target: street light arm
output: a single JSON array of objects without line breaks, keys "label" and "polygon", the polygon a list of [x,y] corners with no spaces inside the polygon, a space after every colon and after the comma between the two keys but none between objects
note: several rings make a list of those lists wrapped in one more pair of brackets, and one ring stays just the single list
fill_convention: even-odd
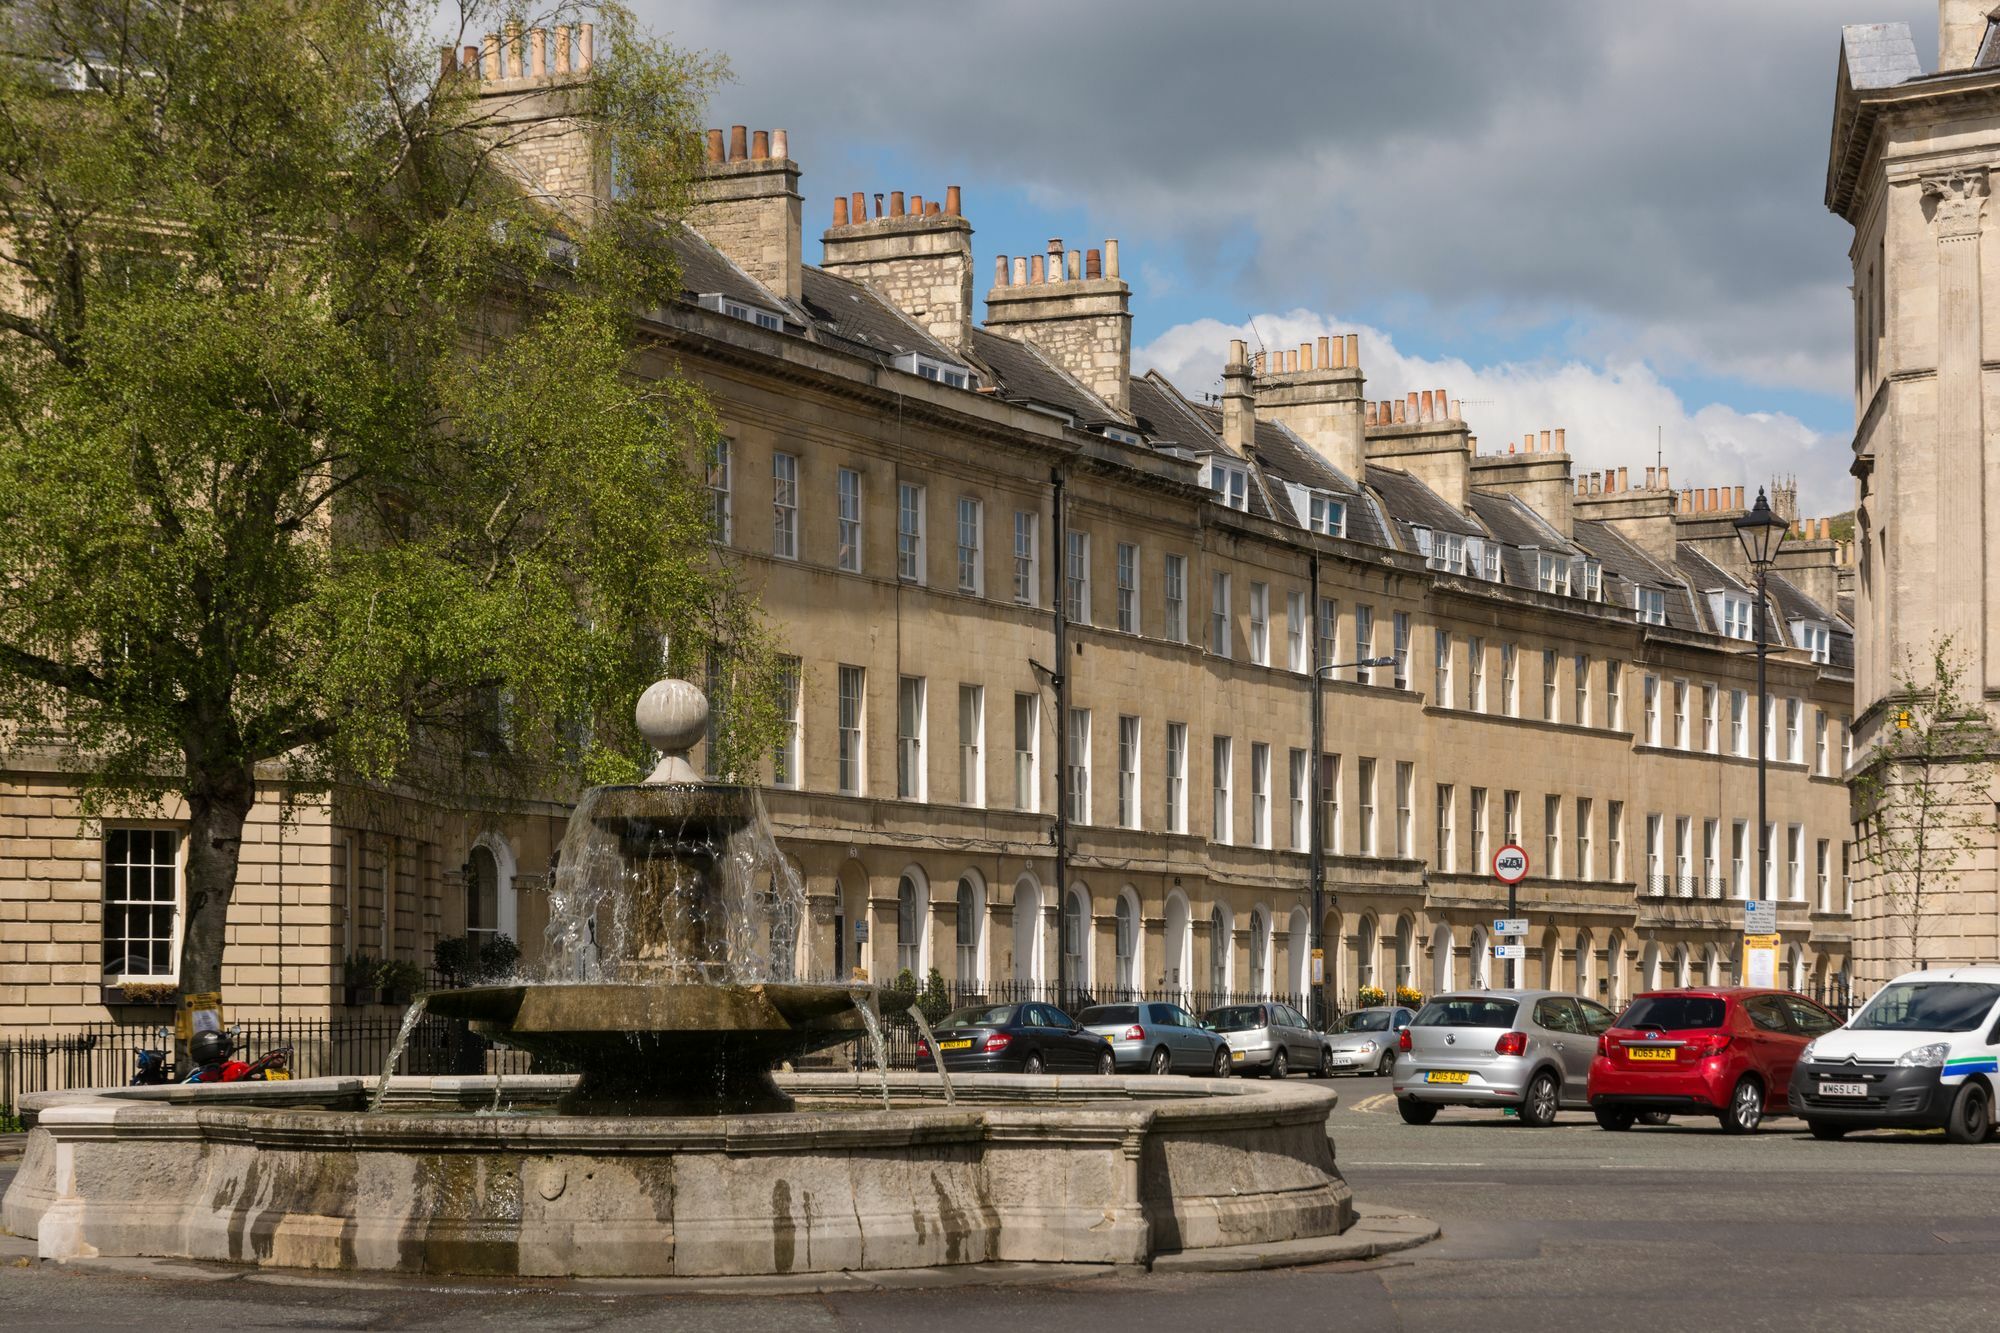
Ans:
[{"label": "street light arm", "polygon": [[1331,663],[1316,668],[1317,673],[1323,675],[1336,670],[1360,667],[1392,667],[1398,664],[1398,659],[1394,656],[1384,656],[1357,660],[1349,663]]}]

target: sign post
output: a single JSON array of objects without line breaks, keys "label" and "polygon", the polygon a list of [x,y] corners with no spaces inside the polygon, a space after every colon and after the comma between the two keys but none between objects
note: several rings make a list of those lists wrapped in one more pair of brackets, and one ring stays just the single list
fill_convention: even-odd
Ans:
[{"label": "sign post", "polygon": [[1743,943],[1742,984],[1754,987],[1775,987],[1777,983],[1777,958],[1779,942],[1777,903],[1769,900],[1751,900],[1744,903],[1744,939]]},{"label": "sign post", "polygon": [[[1519,925],[1525,935],[1526,923],[1518,919],[1518,885],[1529,873],[1529,859],[1524,849],[1513,843],[1506,843],[1495,852],[1492,861],[1492,872],[1496,879],[1508,886],[1508,925]],[[1524,944],[1518,950],[1502,954],[1497,947],[1494,956],[1506,958],[1508,966],[1508,989],[1518,989],[1517,969],[1526,949]]]}]

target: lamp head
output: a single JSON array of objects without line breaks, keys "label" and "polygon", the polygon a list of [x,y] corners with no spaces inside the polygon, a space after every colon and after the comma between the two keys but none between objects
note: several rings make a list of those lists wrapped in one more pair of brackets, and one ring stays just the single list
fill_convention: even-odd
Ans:
[{"label": "lamp head", "polygon": [[1736,530],[1747,559],[1753,568],[1763,570],[1773,562],[1788,525],[1785,520],[1772,511],[1764,490],[1760,487],[1754,504],[1746,514],[1735,521]]}]

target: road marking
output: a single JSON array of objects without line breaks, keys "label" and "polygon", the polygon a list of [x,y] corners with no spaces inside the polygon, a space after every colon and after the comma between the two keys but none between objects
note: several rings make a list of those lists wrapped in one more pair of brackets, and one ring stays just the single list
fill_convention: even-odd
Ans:
[{"label": "road marking", "polygon": [[1356,1112],[1366,1113],[1386,1110],[1395,1101],[1394,1094],[1385,1093],[1369,1096],[1358,1101],[1350,1108]]},{"label": "road marking", "polygon": [[1397,1167],[1483,1168],[1488,1165],[1483,1162],[1461,1161],[1457,1162],[1376,1160],[1356,1161],[1350,1159],[1344,1164],[1350,1166],[1375,1167]]}]

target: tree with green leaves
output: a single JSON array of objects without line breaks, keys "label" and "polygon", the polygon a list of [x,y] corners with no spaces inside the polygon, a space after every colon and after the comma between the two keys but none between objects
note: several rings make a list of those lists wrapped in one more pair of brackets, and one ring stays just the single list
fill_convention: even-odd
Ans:
[{"label": "tree with green leaves", "polygon": [[1941,898],[1954,887],[1990,820],[1992,728],[1977,699],[1966,697],[1966,656],[1948,633],[1935,639],[1926,653],[1906,656],[1896,670],[1894,687],[1885,700],[1877,739],[1852,784],[1862,854],[1869,863],[1889,924],[1900,934],[1906,967],[1920,966],[1925,925]]},{"label": "tree with green leaves", "polygon": [[[777,705],[770,634],[711,546],[705,472],[716,425],[699,388],[669,372],[638,373],[635,314],[679,293],[672,251],[659,236],[689,201],[701,104],[718,67],[652,40],[620,3],[591,5],[598,42],[590,77],[570,80],[565,122],[617,179],[582,206],[527,185],[473,78],[440,69],[436,36],[451,29],[434,0],[17,0],[0,17],[0,474],[0,712],[8,744],[58,744],[75,762],[89,815],[179,801],[188,825],[182,988],[216,991],[243,830],[261,789],[311,796],[342,782],[557,792],[645,771],[631,701],[662,670],[719,670],[732,686],[718,770],[769,751]],[[501,27],[513,10],[466,0],[459,37]]]}]

